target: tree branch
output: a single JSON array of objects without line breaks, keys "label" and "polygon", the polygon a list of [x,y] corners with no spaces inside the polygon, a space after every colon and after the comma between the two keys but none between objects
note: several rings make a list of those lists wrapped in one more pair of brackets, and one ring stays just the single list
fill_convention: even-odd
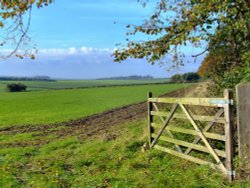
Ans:
[{"label": "tree branch", "polygon": [[206,49],[200,53],[195,55],[190,56],[194,58],[195,58],[202,55],[208,51],[209,49],[208,48]]},{"label": "tree branch", "polygon": [[[17,26],[14,27],[14,30],[17,30],[19,26],[20,27],[20,31],[19,31],[21,34],[20,38],[19,38],[13,51],[8,54],[8,55],[0,57],[0,58],[5,59],[12,57],[15,53],[16,54],[20,46],[24,40],[27,35],[28,31],[30,27],[31,21],[32,5],[30,5],[30,7],[28,9],[29,13],[28,14],[28,20],[27,25],[24,30],[22,24],[20,20],[22,20],[22,15],[23,17],[22,13],[20,13],[19,18],[19,23],[18,21]],[[14,41],[16,37],[17,36],[14,36]]]}]

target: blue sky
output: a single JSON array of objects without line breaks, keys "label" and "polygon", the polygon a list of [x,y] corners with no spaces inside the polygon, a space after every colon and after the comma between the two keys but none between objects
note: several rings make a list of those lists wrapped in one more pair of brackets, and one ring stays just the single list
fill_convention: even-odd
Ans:
[{"label": "blue sky", "polygon": [[[33,9],[31,27],[29,33],[32,39],[32,43],[37,45],[38,52],[35,60],[11,58],[6,60],[0,60],[0,75],[5,76],[9,75],[14,76],[24,76],[47,75],[56,78],[91,79],[103,77],[136,75],[151,75],[155,77],[168,77],[175,73],[191,71],[196,71],[202,58],[200,58],[195,64],[190,57],[197,50],[192,48],[186,48],[187,59],[191,61],[185,67],[167,72],[165,67],[161,67],[157,65],[152,66],[143,60],[129,60],[120,64],[114,62],[111,56],[112,52],[118,43],[126,44],[126,25],[131,24],[139,24],[153,12],[154,4],[149,4],[144,8],[135,0],[60,0],[56,0],[56,2],[47,7],[37,10]],[[141,35],[134,39],[140,39]],[[0,49],[3,51],[7,49]]]}]

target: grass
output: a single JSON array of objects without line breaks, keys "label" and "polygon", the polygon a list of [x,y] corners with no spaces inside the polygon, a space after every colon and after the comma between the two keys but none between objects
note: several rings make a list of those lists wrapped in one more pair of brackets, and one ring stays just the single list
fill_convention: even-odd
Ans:
[{"label": "grass", "polygon": [[46,81],[0,81],[0,93],[5,91],[6,85],[6,84],[11,83],[22,83],[26,85],[29,92],[30,91],[45,90],[58,89],[87,88],[91,87],[110,86],[126,85],[143,84],[164,83],[169,81],[169,79],[147,79],[145,80],[66,80]]},{"label": "grass", "polygon": [[67,121],[71,119],[75,119],[102,112],[112,108],[130,104],[146,100],[146,95],[148,91],[152,91],[155,96],[182,88],[188,86],[188,84],[166,84],[162,85],[153,85],[131,86],[126,86],[98,88],[62,90],[36,91],[32,92],[10,93],[6,92],[4,93],[0,93],[0,102],[1,106],[0,111],[0,127],[6,127],[12,125],[17,125],[32,124],[30,125],[44,124]]},{"label": "grass", "polygon": [[106,141],[104,134],[94,140],[82,140],[74,136],[63,137],[57,137],[44,135],[50,142],[40,146],[32,146],[32,141],[43,139],[37,134],[19,133],[19,136],[16,135],[15,141],[8,140],[15,143],[26,141],[30,141],[30,146],[23,147],[19,146],[7,147],[1,147],[0,152],[0,187],[65,187],[138,187],[155,187],[159,188],[164,187],[182,188],[231,187],[249,187],[250,183],[237,181],[231,184],[226,181],[219,172],[211,169],[207,166],[199,166],[187,161],[179,159],[159,151],[153,150],[142,152],[141,147],[147,140],[146,128],[148,124],[144,120],[136,122],[128,123],[119,126],[119,131],[114,129],[110,130],[109,134],[117,135],[113,140]]},{"label": "grass", "polygon": [[[76,188],[80,187],[89,188],[96,187],[100,188],[113,187],[136,187],[163,188],[167,187],[180,188],[201,188],[226,187],[245,188],[250,187],[250,182],[244,182],[236,181],[232,184],[226,181],[220,172],[211,169],[207,166],[200,166],[172,156],[160,151],[154,150],[142,151],[143,144],[147,142],[147,123],[145,119],[138,121],[124,123],[94,137],[83,138],[75,132],[67,135],[59,134],[54,130],[58,130],[65,129],[64,132],[70,133],[71,128],[66,126],[52,127],[48,128],[45,132],[41,130],[22,132],[17,132],[13,134],[4,131],[0,132],[0,187],[8,188],[11,187],[19,188],[24,187],[51,187],[55,188],[70,187]],[[182,84],[167,84],[165,85],[155,85],[133,86],[98,88],[42,91],[18,93],[0,93],[0,123],[1,127],[6,127],[12,125],[30,124],[35,125],[43,123],[50,123],[72,119],[104,111],[111,108],[145,100],[147,91],[151,90],[156,95],[172,91],[187,86]]]}]

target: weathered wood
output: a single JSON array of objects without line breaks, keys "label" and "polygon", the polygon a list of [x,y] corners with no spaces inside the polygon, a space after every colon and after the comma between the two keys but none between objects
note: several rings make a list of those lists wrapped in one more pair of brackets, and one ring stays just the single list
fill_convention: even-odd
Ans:
[{"label": "weathered wood", "polygon": [[[189,129],[186,129],[178,127],[172,125],[168,125],[170,126],[166,127],[166,130],[182,133],[187,134],[198,136],[199,135],[197,131]],[[216,133],[203,132],[204,135],[208,138],[217,140],[221,141],[225,141],[226,139],[225,140],[225,135],[216,134]],[[152,123],[151,126],[155,128],[161,128],[161,125],[157,123]],[[193,142],[193,144],[199,143],[197,142]],[[186,152],[185,154],[187,154]],[[199,138],[200,140],[200,137]]]},{"label": "weathered wood", "polygon": [[237,85],[236,89],[237,99],[237,122],[238,134],[239,150],[240,166],[244,168],[246,171],[250,171],[250,83],[244,83]]},{"label": "weathered wood", "polygon": [[[194,144],[187,142],[179,140],[173,138],[169,138],[165,136],[160,136],[159,140],[165,141],[170,143],[177,144],[182,146],[187,147],[200,151],[207,153],[211,153],[210,152],[207,147],[195,144]],[[226,158],[226,154],[225,151],[215,149],[214,151],[215,151],[217,155],[222,157],[225,158]],[[156,136],[156,134],[152,134],[152,137],[155,138]]]},{"label": "weathered wood", "polygon": [[[180,152],[183,153],[183,152],[179,145],[175,144],[176,149]],[[173,133],[172,135],[171,131],[166,129],[168,135],[172,138],[174,138]],[[156,111],[159,112],[159,110],[156,104],[154,102],[153,105]],[[164,122],[165,124],[165,121],[163,117],[159,116],[163,124]]]},{"label": "weathered wood", "polygon": [[194,105],[205,106],[222,107],[227,104],[231,102],[223,98],[150,98],[149,100],[150,102],[163,103],[179,103],[187,105]]},{"label": "weathered wood", "polygon": [[208,165],[214,168],[218,168],[216,167],[218,166],[210,162],[197,158],[192,156],[186,155],[182,153],[180,153],[176,151],[170,149],[157,145],[156,144],[154,148],[168,153],[175,156],[182,158],[186,160],[188,160],[198,164],[207,165]]},{"label": "weathered wood", "polygon": [[160,131],[158,132],[157,137],[153,140],[151,145],[150,146],[150,147],[154,147],[154,146],[161,135],[166,127],[173,116],[179,105],[178,104],[174,104],[171,111],[169,116],[166,120]]},{"label": "weathered wood", "polygon": [[[226,143],[225,147],[226,151],[226,166],[229,180],[232,181],[234,177],[233,168],[234,147],[233,138],[233,105],[229,104],[225,106],[224,107],[226,123],[225,126]],[[225,90],[224,95],[225,99],[232,100],[233,100],[233,91],[231,90]]]},{"label": "weathered wood", "polygon": [[149,139],[149,146],[150,146],[152,142],[152,138],[151,133],[152,135],[152,129],[151,124],[153,121],[153,117],[150,112],[154,109],[153,108],[152,102],[149,101],[149,98],[152,98],[152,92],[148,92],[148,100],[147,104],[148,108],[148,125]]},{"label": "weathered wood", "polygon": [[[207,124],[203,130],[203,132],[205,132],[209,131],[211,127],[215,124],[215,121],[211,121],[208,125]],[[220,109],[216,114],[214,118],[215,119],[219,118],[223,113],[224,115],[224,109]],[[193,142],[194,144],[198,143],[201,139],[198,135],[194,140]],[[193,150],[190,148],[189,148],[183,153],[188,154]],[[225,123],[225,118],[224,121]],[[225,135],[224,138],[225,140]],[[224,139],[223,141],[225,141]]]},{"label": "weathered wood", "polygon": [[183,104],[179,103],[180,106],[184,112],[187,116],[189,120],[195,129],[199,134],[199,135],[206,146],[210,152],[210,153],[214,158],[221,169],[222,171],[226,171],[226,169],[224,165],[214,150],[209,143],[204,135],[196,124],[191,115],[187,110]]},{"label": "weathered wood", "polygon": [[[211,116],[194,115],[192,116],[194,120],[209,122],[220,123],[225,124],[225,119],[223,118]],[[170,114],[167,112],[161,112],[157,111],[153,111],[152,110],[151,115],[162,117],[166,117]],[[175,113],[174,116],[174,118],[184,119],[188,119],[186,115],[185,114]]]},{"label": "weathered wood", "polygon": [[[147,101],[152,102],[155,110],[148,113],[151,116],[159,116],[160,120],[164,122],[163,126],[152,121],[150,123],[150,127],[154,128],[154,133],[159,130],[158,134],[151,133],[150,137],[154,139],[151,143],[151,147],[167,152],[170,154],[189,160],[199,164],[211,164],[209,165],[219,168],[223,172],[228,175],[230,180],[234,179],[233,178],[233,168],[232,164],[234,148],[233,147],[233,139],[232,118],[231,120],[232,111],[233,99],[229,91],[225,91],[225,95],[224,98],[154,98],[150,97]],[[210,116],[198,115],[193,114],[188,111],[185,105],[209,106],[210,107],[223,107],[216,113],[215,117]],[[156,104],[157,103],[172,103],[180,106],[184,113],[175,113],[176,109],[173,108],[170,113],[160,112]],[[187,129],[179,127],[173,126],[169,123],[171,118],[188,119],[193,126],[194,130]],[[196,150],[211,154],[216,162],[215,164],[206,161],[192,156],[187,155],[194,149]],[[177,148],[187,147],[185,153],[182,153],[157,145],[156,144],[158,140],[167,141],[167,142],[175,144]],[[172,131],[197,136],[192,143],[187,142],[180,140],[174,138]],[[216,149],[211,146],[207,139],[212,139],[217,140],[224,141],[226,146],[226,151]],[[207,132],[216,123],[220,123],[225,125],[225,135]],[[207,126],[202,130],[198,126],[195,120],[209,122]],[[224,165],[220,157],[226,158],[226,164]],[[205,146],[196,144],[202,140]],[[164,117],[168,117],[165,121]],[[162,135],[164,131],[165,131],[165,135]],[[220,117],[223,115],[224,113],[224,117]]]}]

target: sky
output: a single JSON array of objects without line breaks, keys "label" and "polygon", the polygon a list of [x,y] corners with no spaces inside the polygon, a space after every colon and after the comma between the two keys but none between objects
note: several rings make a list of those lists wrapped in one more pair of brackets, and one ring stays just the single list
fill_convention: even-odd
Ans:
[{"label": "sky", "polygon": [[[169,77],[174,74],[198,70],[202,57],[195,62],[191,57],[197,50],[190,47],[184,49],[187,56],[185,59],[191,61],[182,67],[167,72],[168,66],[151,65],[145,60],[140,60],[130,59],[121,63],[117,63],[113,61],[112,53],[118,44],[126,44],[126,33],[128,24],[137,25],[152,14],[154,7],[154,3],[148,3],[146,7],[143,7],[135,0],[57,0],[54,3],[40,9],[33,9],[32,14],[31,26],[29,31],[29,35],[38,50],[35,60],[25,58],[21,60],[17,58],[0,59],[0,76],[30,76],[45,75],[53,78],[82,79],[90,79],[119,76],[140,75],[150,75],[156,77]],[[135,40],[145,39],[145,36],[135,36]],[[7,47],[0,49],[0,54],[9,50]],[[171,58],[168,60],[171,65]]]}]

